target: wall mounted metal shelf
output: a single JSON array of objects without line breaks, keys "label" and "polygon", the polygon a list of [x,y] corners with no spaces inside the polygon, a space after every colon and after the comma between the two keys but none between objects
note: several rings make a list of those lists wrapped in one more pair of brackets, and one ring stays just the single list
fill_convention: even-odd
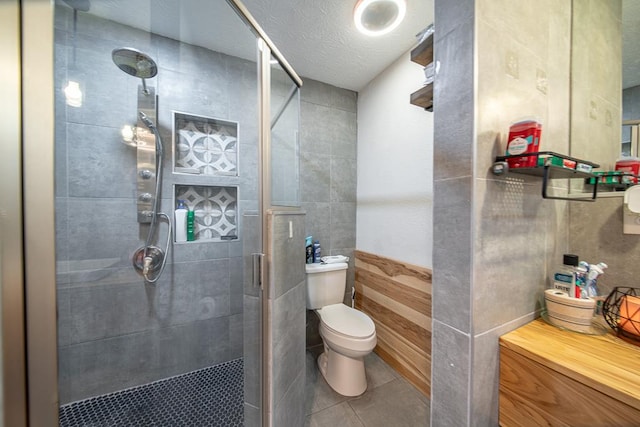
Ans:
[{"label": "wall mounted metal shelf", "polygon": [[[574,196],[568,197],[562,197],[549,195],[547,191],[549,180],[554,179],[572,179],[574,178],[585,179],[595,178],[596,174],[584,171],[599,168],[598,164],[580,159],[549,151],[534,153],[526,153],[518,155],[502,156],[497,156],[492,167],[492,172],[499,176],[508,173],[514,173],[542,177],[542,198],[549,199],[579,201],[583,201],[594,202],[597,196],[598,183],[596,178],[594,185],[592,193],[586,193],[590,197],[578,197]],[[530,162],[535,166],[527,167],[509,167],[509,159],[520,159],[525,157],[535,157],[535,161]],[[566,165],[553,164],[558,161]]]}]

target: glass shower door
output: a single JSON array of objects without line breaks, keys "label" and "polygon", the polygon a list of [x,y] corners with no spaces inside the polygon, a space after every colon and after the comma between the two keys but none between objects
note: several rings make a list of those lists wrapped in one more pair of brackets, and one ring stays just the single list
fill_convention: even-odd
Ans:
[{"label": "glass shower door", "polygon": [[[261,321],[259,307],[244,292],[251,286],[253,245],[261,249],[262,223],[259,219],[258,82],[255,35],[224,0],[196,3],[119,0],[107,2],[58,2],[55,7],[55,192],[60,422],[62,426],[131,424],[188,425],[260,425],[245,417],[245,408],[261,413],[260,351],[247,367],[247,356],[254,355],[243,332]],[[179,205],[191,212],[185,221],[175,212]],[[132,60],[123,62],[112,53],[118,49]]]}]

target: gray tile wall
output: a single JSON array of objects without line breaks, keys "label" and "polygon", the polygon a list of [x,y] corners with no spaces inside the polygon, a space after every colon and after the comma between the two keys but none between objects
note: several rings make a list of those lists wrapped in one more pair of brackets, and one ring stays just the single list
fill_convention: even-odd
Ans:
[{"label": "gray tile wall", "polygon": [[306,211],[307,217],[305,233],[320,241],[323,255],[344,255],[350,257],[345,302],[354,282],[353,251],[355,247],[356,227],[357,98],[357,93],[305,78],[301,92],[301,103],[300,144],[301,166],[300,171],[302,208]]},{"label": "gray tile wall", "polygon": [[[567,203],[541,199],[541,179],[516,175],[498,179],[489,172],[495,155],[503,154],[510,123],[524,116],[538,116],[543,122],[542,149],[568,153],[569,115],[570,2],[546,1],[535,6],[524,1],[435,0],[435,59],[441,63],[434,90],[434,224],[432,393],[431,425],[490,426],[498,424],[498,336],[533,319],[540,307],[540,297],[545,286],[548,267],[555,264],[567,247]],[[536,17],[515,32],[511,26],[516,18],[519,22],[523,16]],[[555,182],[553,190],[561,195],[567,192],[566,182]],[[539,75],[546,75],[547,88],[540,87]]]},{"label": "gray tile wall", "polygon": [[[56,92],[56,230],[59,333],[60,402],[65,403],[208,366],[242,356],[243,340],[243,255],[241,242],[192,243],[172,245],[164,274],[155,286],[145,285],[131,266],[131,254],[143,244],[148,226],[136,223],[135,185],[135,150],[120,143],[120,130],[123,125],[136,123],[138,79],[119,70],[111,60],[112,48],[131,46],[150,54],[158,63],[159,75],[147,81],[159,94],[158,125],[165,145],[162,211],[173,213],[173,185],[239,185],[240,237],[251,231],[243,227],[243,211],[256,209],[257,117],[257,81],[256,64],[80,13],[74,51],[72,16],[69,8],[58,6],[56,10],[56,88],[62,88],[67,77],[79,80],[85,96],[82,108],[67,107],[61,90]],[[236,121],[240,128],[240,177],[214,179],[172,175],[172,110]],[[164,242],[167,226],[162,226],[159,241]],[[247,43],[255,43],[253,36],[247,31]]]},{"label": "gray tile wall", "polygon": [[[301,157],[300,179],[301,183],[301,206],[306,212],[305,236],[311,236],[320,241],[323,255],[344,255],[350,257],[344,300],[345,304],[350,304],[351,288],[354,284],[355,272],[353,256],[356,240],[356,189],[357,135],[357,93],[305,78],[301,93],[300,153]],[[307,347],[321,344],[318,328],[319,321],[316,315],[310,312],[307,316]]]},{"label": "gray tile wall", "polygon": [[273,425],[287,427],[296,427],[304,424],[305,350],[305,299],[306,293],[304,263],[304,234],[305,214],[298,212],[269,212],[268,219],[270,240],[269,244],[272,256],[269,264],[271,285],[269,292],[269,318],[271,334],[270,347],[271,353],[267,362],[270,367],[272,412]]}]

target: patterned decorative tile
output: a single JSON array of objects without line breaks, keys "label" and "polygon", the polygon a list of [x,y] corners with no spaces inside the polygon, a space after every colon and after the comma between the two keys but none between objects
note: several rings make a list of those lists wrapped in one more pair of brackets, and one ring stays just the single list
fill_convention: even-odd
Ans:
[{"label": "patterned decorative tile", "polygon": [[167,426],[171,425],[214,426],[244,426],[243,379],[243,362],[241,358],[231,361],[148,384],[64,405],[59,408],[59,426],[64,427],[97,426]]},{"label": "patterned decorative tile", "polygon": [[238,123],[224,120],[182,113],[174,111],[173,116],[174,172],[179,173],[189,173],[212,176],[220,175],[231,176],[238,176],[238,134],[239,128]]},{"label": "patterned decorative tile", "polygon": [[238,211],[237,207],[238,195],[238,188],[234,186],[229,186],[175,185],[175,200],[183,200],[188,209],[195,211],[195,241],[219,241],[234,240],[238,238]]}]

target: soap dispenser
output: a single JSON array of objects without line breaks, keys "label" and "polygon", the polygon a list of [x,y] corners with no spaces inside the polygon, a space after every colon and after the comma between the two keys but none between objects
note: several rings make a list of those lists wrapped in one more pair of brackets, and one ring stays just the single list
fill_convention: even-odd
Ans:
[{"label": "soap dispenser", "polygon": [[624,194],[623,223],[623,234],[640,234],[640,185],[636,185],[627,189]]}]

